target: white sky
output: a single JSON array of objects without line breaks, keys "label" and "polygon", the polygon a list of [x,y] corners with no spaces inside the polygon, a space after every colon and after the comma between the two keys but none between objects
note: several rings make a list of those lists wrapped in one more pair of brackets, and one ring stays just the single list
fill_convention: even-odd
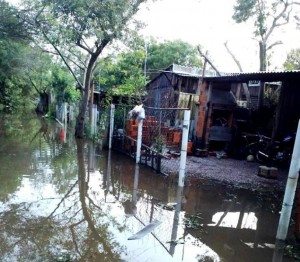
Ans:
[{"label": "white sky", "polygon": [[[253,38],[253,32],[254,28],[251,23],[236,24],[232,19],[233,9],[236,0],[155,0],[154,3],[150,0],[146,7],[144,4],[138,14],[138,19],[148,24],[142,32],[145,37],[152,36],[160,40],[173,40],[180,39],[195,45],[201,45],[204,51],[208,51],[210,59],[219,70],[223,72],[239,72],[238,68],[224,47],[224,43],[228,40],[228,46],[240,62],[245,72],[258,71],[259,66],[258,49],[257,43]],[[295,29],[295,23],[290,25],[276,31],[275,41],[280,40],[284,43],[272,49],[272,56],[270,70],[281,69],[288,52],[293,48],[300,48],[300,30]],[[22,0],[6,0],[12,3],[20,2]]]},{"label": "white sky", "polygon": [[[238,68],[224,47],[224,43],[228,40],[228,46],[240,62],[244,71],[257,71],[259,67],[257,43],[253,38],[253,28],[251,23],[245,24],[236,24],[232,19],[234,0],[158,0],[153,3],[150,1],[147,8],[140,9],[139,19],[143,21],[148,25],[143,31],[144,36],[153,36],[161,40],[171,40],[180,39],[195,45],[201,45],[204,51],[208,51],[210,59],[219,70],[225,72],[237,72]],[[277,46],[273,49],[272,64],[269,69],[272,70],[281,68],[287,54],[290,49],[300,47],[300,30],[295,30],[295,25],[291,25],[289,28],[285,27],[284,32],[278,32],[278,37],[274,40],[281,40],[285,44]]]}]

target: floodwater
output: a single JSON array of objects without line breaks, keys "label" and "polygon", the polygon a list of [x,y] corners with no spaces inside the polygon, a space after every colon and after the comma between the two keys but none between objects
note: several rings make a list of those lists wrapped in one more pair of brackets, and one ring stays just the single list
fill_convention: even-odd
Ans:
[{"label": "floodwater", "polygon": [[[208,184],[196,187],[178,188],[163,177],[142,166],[136,166],[134,160],[114,152],[108,152],[91,143],[74,140],[73,131],[66,131],[60,124],[35,117],[0,116],[0,227],[0,262],[21,261],[152,261],[217,261],[242,262],[291,261],[275,248],[275,237],[279,219],[280,199],[269,192],[260,193]],[[149,230],[136,234],[151,222]]]}]

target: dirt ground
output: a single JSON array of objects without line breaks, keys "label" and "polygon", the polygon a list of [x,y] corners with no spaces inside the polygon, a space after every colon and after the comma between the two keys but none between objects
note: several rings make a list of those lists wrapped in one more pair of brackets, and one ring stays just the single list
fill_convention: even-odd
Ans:
[{"label": "dirt ground", "polygon": [[189,156],[187,160],[186,171],[186,177],[187,185],[195,185],[206,182],[211,183],[212,181],[240,188],[244,188],[252,190],[284,190],[285,188],[288,172],[288,168],[278,168],[278,174],[277,178],[267,178],[258,176],[258,172],[260,164],[256,162],[249,162],[246,160],[238,160],[227,158],[222,158],[220,159],[214,156],[203,157]]}]

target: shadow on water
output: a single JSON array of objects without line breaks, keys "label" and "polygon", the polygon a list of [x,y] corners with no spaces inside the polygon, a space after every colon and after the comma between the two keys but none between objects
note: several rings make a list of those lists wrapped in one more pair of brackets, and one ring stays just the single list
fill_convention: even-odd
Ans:
[{"label": "shadow on water", "polygon": [[[96,145],[82,140],[74,140],[72,134],[66,127],[41,119],[33,118],[14,122],[7,120],[0,128],[0,176],[1,180],[0,201],[0,261],[7,261],[194,261],[274,261],[292,261],[285,257],[279,248],[275,249],[275,238],[279,217],[280,200],[274,195],[230,188],[212,184],[195,187],[178,188],[170,184],[167,179],[142,166],[135,165],[133,160],[117,153],[100,150]],[[154,227],[144,229],[153,221],[161,222]],[[133,236],[138,236],[133,240],[127,240]]]}]

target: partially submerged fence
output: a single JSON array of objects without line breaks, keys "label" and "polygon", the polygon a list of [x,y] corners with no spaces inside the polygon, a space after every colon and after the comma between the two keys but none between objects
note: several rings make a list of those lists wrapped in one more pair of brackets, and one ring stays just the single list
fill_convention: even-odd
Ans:
[{"label": "partially submerged fence", "polygon": [[[188,123],[184,123],[184,109],[169,108],[167,109],[161,109],[145,107],[145,118],[142,122],[142,142],[140,158],[138,162],[147,166],[151,167],[158,172],[167,175],[175,175],[179,174],[180,168],[180,157],[182,154],[182,140],[183,130],[188,129],[189,119]],[[133,108],[131,107],[116,105],[114,109],[114,128],[112,136],[112,149],[122,152],[134,158],[136,157],[139,120],[129,119],[128,116],[128,112]],[[191,143],[188,143],[185,148],[185,153],[190,152],[191,148]]]}]

